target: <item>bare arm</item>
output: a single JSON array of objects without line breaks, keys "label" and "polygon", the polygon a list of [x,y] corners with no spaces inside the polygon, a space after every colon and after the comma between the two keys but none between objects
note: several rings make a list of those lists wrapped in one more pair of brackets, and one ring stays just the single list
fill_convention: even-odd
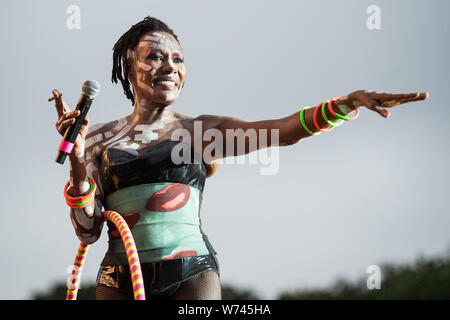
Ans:
[{"label": "bare arm", "polygon": [[[86,194],[89,192],[88,176],[90,176],[97,182],[97,189],[94,201],[89,205],[83,208],[77,209],[70,209],[70,215],[77,237],[84,243],[90,244],[96,241],[100,236],[104,221],[102,214],[103,190],[99,174],[99,167],[100,161],[96,154],[97,149],[95,144],[89,145],[85,147],[85,139],[95,135],[97,131],[90,132],[89,127],[89,121],[87,117],[82,125],[78,136],[74,144],[74,148],[69,156],[70,164],[70,187],[69,191],[72,196],[78,196]],[[75,122],[75,118],[80,114],[79,110],[71,111],[62,98],[62,94],[56,90],[52,90],[53,96],[49,101],[55,100],[55,107],[58,114],[58,119],[56,126],[59,133],[63,136],[68,127]]]},{"label": "bare arm", "polygon": [[[264,148],[278,145],[283,146],[293,145],[303,139],[312,136],[302,126],[300,120],[300,110],[289,116],[278,119],[248,122],[234,117],[230,117],[210,115],[201,115],[193,120],[202,120],[202,126],[203,134],[209,129],[215,129],[219,131],[223,138],[221,145],[223,157],[238,156],[246,154]],[[388,110],[382,108],[391,108],[403,103],[424,100],[428,97],[428,93],[392,94],[361,90],[352,93],[346,96],[340,97],[331,105],[335,112],[345,116],[361,106],[364,106],[386,118],[390,115]],[[313,120],[314,108],[310,108],[305,110],[304,114],[307,127],[314,132],[320,131],[315,127]],[[317,123],[321,129],[329,128],[330,126],[324,118],[321,112],[317,113]],[[325,107],[325,112],[329,121],[335,122],[340,119],[336,117]],[[211,142],[209,141],[203,141],[203,151]],[[342,111],[338,106],[347,106],[347,112]],[[227,143],[232,142],[233,148],[227,148]],[[274,135],[278,132],[278,137]],[[218,155],[217,159],[222,158]]]},{"label": "bare arm", "polygon": [[[94,201],[87,207],[79,209],[70,209],[70,215],[72,223],[75,229],[76,234],[80,241],[90,244],[95,242],[100,237],[104,221],[102,214],[103,208],[103,188],[100,176],[100,159],[96,153],[95,144],[85,149],[84,154],[77,156],[74,152],[69,156],[70,162],[70,177],[71,185],[70,189],[71,195],[76,196],[86,194],[89,190],[88,176],[92,177],[97,184],[97,188]],[[87,140],[96,133],[89,132],[86,138]]]}]

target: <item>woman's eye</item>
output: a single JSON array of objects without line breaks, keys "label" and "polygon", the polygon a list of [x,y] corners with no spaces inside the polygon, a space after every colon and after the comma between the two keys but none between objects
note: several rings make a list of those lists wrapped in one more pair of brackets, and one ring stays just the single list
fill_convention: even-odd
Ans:
[{"label": "woman's eye", "polygon": [[176,63],[183,63],[184,61],[184,59],[180,57],[175,57],[174,60]]},{"label": "woman's eye", "polygon": [[159,54],[150,54],[148,58],[152,59],[153,60],[162,60],[163,58],[163,56]]}]

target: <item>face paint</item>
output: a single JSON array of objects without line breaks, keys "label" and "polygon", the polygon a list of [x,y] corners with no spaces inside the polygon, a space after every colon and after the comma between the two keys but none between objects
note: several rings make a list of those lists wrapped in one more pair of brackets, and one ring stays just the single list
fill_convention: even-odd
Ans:
[{"label": "face paint", "polygon": [[94,210],[94,208],[95,204],[93,203],[94,204],[85,207],[84,210],[88,217],[92,217]]},{"label": "face paint", "polygon": [[115,127],[114,126],[114,130],[121,130],[127,123],[128,125],[128,119],[129,118],[125,117],[123,118],[122,118],[118,120],[117,119],[117,123]]},{"label": "face paint", "polygon": [[[136,58],[134,66],[137,74],[135,78],[137,90],[136,91],[136,100],[142,105],[141,98],[145,96],[150,98],[149,100],[158,102],[161,98],[164,103],[172,104],[178,98],[182,83],[184,83],[185,75],[185,68],[183,60],[182,48],[176,39],[171,35],[159,32],[152,32],[142,37],[137,47],[135,56]],[[168,76],[174,79],[175,85],[164,84],[163,81],[157,84],[153,81],[160,76]],[[133,56],[131,53],[127,56]],[[170,70],[167,65],[170,64]]]},{"label": "face paint", "polygon": [[122,150],[128,148],[128,141],[132,140],[131,139],[131,137],[127,136],[122,139],[111,145],[110,147],[113,147],[115,145],[119,144],[119,145]]},{"label": "face paint", "polygon": [[108,131],[104,133],[105,138],[107,138],[107,139],[113,136],[113,133],[110,131]]},{"label": "face paint", "polygon": [[89,191],[90,187],[90,183],[88,181],[84,181],[80,189],[81,194],[82,193],[85,193]]},{"label": "face paint", "polygon": [[94,144],[103,140],[103,135],[102,133],[98,133],[98,134],[92,137],[91,137],[85,141],[85,148],[89,148]]},{"label": "face paint", "polygon": [[113,137],[109,140],[103,143],[102,144],[107,147],[108,146],[112,143],[113,143],[121,138],[125,135],[128,134],[129,130],[134,126],[132,124],[128,124]]},{"label": "face paint", "polygon": [[143,133],[141,134],[136,134],[135,136],[135,140],[137,141],[141,141],[145,144],[149,143],[158,139],[158,133],[152,131],[155,130],[164,128],[164,124],[161,120],[156,122],[149,125],[137,125],[135,128],[136,131],[140,131]]},{"label": "face paint", "polygon": [[92,133],[101,128],[105,126],[105,123],[100,123],[92,125],[89,129],[90,132]]}]

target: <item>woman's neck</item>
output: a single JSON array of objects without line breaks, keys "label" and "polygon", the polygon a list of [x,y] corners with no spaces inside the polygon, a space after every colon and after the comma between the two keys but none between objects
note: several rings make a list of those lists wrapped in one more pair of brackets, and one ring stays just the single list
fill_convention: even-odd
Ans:
[{"label": "woman's neck", "polygon": [[158,103],[153,103],[150,101],[143,99],[138,99],[136,103],[133,113],[128,117],[129,123],[138,124],[150,124],[156,122],[169,122],[173,120],[174,116],[173,112],[170,105],[166,105]]}]

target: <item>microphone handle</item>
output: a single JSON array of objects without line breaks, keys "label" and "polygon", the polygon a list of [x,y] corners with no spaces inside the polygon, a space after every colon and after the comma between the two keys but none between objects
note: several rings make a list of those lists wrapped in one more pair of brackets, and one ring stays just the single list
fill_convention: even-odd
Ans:
[{"label": "microphone handle", "polygon": [[93,99],[83,94],[79,98],[77,105],[76,110],[80,110],[80,115],[76,118],[75,123],[68,127],[61,142],[56,159],[54,160],[58,163],[63,164],[66,158],[71,152],[71,146],[68,150],[66,145],[73,145],[78,135],[84,120],[89,110],[92,103]]}]

